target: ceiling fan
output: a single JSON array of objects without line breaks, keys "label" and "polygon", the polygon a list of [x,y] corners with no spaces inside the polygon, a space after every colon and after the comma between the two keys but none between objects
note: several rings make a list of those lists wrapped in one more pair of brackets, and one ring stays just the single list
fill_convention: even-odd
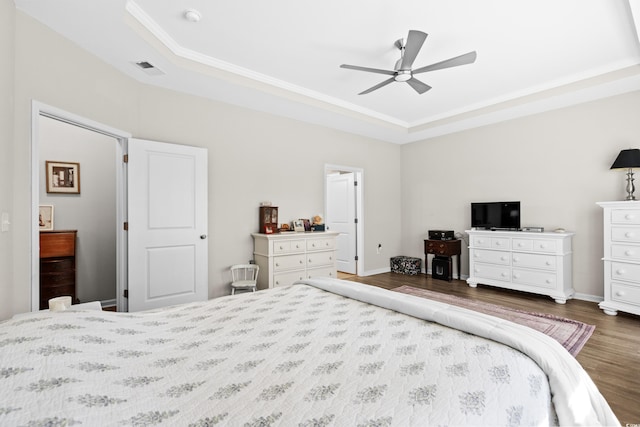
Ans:
[{"label": "ceiling fan", "polygon": [[393,82],[407,82],[417,93],[422,94],[431,89],[432,87],[413,77],[416,74],[473,63],[476,59],[477,55],[474,51],[433,64],[413,70],[412,66],[428,34],[415,30],[410,30],[406,42],[402,39],[397,40],[394,45],[401,51],[401,58],[397,61],[393,70],[387,70],[344,64],[340,65],[341,68],[384,74],[392,76],[388,79],[358,94],[361,95],[366,94],[383,87]]}]

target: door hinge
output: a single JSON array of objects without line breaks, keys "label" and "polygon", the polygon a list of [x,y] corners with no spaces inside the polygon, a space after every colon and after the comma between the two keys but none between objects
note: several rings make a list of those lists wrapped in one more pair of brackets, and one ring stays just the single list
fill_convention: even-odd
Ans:
[{"label": "door hinge", "polygon": [[354,218],[354,223],[357,224],[358,222],[358,218]]},{"label": "door hinge", "polygon": [[123,161],[124,163],[128,163],[129,158],[128,155],[129,154],[124,154],[123,157]]},{"label": "door hinge", "polygon": [[354,186],[358,186],[358,181],[354,181]]},{"label": "door hinge", "polygon": [[355,261],[358,261],[359,260],[357,254],[354,258]]},{"label": "door hinge", "polygon": [[128,298],[128,289],[125,289],[123,293],[124,298]]},{"label": "door hinge", "polygon": [[124,221],[123,226],[124,231],[128,231],[128,222],[125,222]]}]

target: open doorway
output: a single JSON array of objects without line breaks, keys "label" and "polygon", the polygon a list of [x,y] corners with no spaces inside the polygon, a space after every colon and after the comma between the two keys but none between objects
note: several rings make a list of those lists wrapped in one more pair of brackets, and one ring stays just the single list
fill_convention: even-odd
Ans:
[{"label": "open doorway", "polygon": [[[124,224],[125,213],[124,176],[125,172],[122,160],[129,134],[35,101],[32,110],[32,190],[32,261],[31,306],[33,311],[40,309],[40,234],[39,217],[41,205],[53,206],[53,229],[77,230],[76,247],[76,296],[80,301],[97,300],[104,304],[117,306],[119,311],[124,307],[121,290],[126,288],[126,239],[119,224]],[[78,163],[78,193],[52,193],[47,191],[45,161]]]},{"label": "open doorway", "polygon": [[336,263],[338,272],[354,275],[361,275],[363,271],[364,258],[359,249],[364,247],[363,242],[363,205],[362,201],[363,187],[363,169],[334,165],[325,165],[325,222],[328,230],[339,232],[336,243]]}]

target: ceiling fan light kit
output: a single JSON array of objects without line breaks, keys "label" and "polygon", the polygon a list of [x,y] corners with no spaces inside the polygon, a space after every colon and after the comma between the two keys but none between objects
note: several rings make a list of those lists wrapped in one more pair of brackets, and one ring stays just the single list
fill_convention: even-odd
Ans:
[{"label": "ceiling fan light kit", "polygon": [[415,74],[469,64],[475,62],[477,55],[474,51],[433,64],[413,70],[412,66],[427,37],[426,33],[415,30],[410,30],[406,42],[402,39],[397,40],[394,44],[401,52],[401,58],[397,61],[393,70],[387,70],[344,64],[340,66],[342,68],[388,75],[392,77],[360,93],[361,95],[369,93],[393,82],[407,82],[417,93],[422,94],[431,89],[432,87],[413,77]]}]

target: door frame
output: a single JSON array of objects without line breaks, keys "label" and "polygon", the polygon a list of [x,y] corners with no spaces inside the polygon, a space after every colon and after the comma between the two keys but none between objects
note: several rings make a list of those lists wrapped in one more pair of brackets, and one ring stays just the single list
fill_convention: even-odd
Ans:
[{"label": "door frame", "polygon": [[365,260],[364,253],[364,205],[363,201],[364,187],[364,170],[361,168],[331,164],[325,164],[324,169],[324,178],[323,182],[324,188],[324,214],[327,219],[327,206],[328,202],[327,185],[327,176],[331,173],[337,171],[354,173],[354,177],[357,184],[355,188],[356,200],[356,204],[355,208],[358,221],[356,225],[356,254],[357,258],[356,265],[356,275],[361,276],[365,273],[364,264]]},{"label": "door frame", "polygon": [[38,224],[40,183],[39,148],[40,127],[39,123],[40,115],[54,119],[117,139],[116,148],[116,221],[115,227],[117,231],[116,240],[116,302],[118,311],[126,311],[126,301],[123,290],[127,288],[127,242],[126,233],[123,226],[118,226],[126,221],[127,216],[126,195],[126,169],[122,158],[127,151],[127,141],[132,135],[126,132],[49,105],[33,100],[31,111],[31,222],[31,311],[39,311],[39,228]]}]

